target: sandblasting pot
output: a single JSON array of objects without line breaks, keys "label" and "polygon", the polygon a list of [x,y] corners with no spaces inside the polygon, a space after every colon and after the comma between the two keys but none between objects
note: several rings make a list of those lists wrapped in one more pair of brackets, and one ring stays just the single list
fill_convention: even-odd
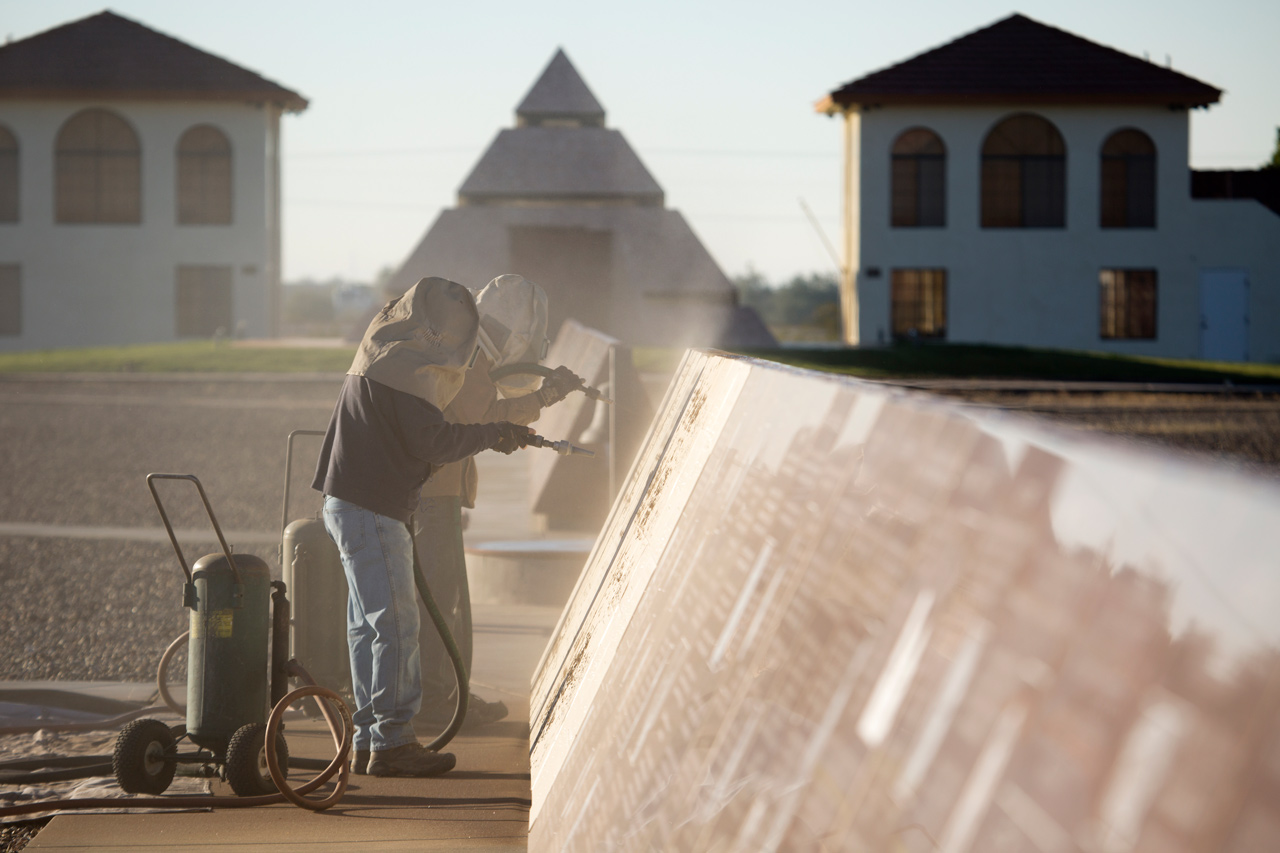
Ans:
[{"label": "sandblasting pot", "polygon": [[241,590],[236,590],[235,574],[224,554],[212,554],[200,558],[191,571],[196,594],[195,607],[191,610],[188,652],[187,729],[191,741],[221,755],[234,732],[248,723],[265,723],[268,709],[268,643],[270,632],[270,573],[265,561],[252,555],[233,555],[241,582]]}]

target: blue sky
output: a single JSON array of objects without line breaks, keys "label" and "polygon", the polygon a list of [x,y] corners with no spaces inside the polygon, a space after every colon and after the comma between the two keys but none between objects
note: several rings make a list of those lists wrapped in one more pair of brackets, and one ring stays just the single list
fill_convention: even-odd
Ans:
[{"label": "blue sky", "polygon": [[1191,117],[1192,165],[1198,168],[1254,168],[1271,155],[1280,123],[1280,3],[1275,0],[1079,0],[1075,3],[999,0],[878,2],[649,0],[645,3],[367,0],[360,3],[280,0],[113,0],[0,0],[0,35],[22,38],[107,8],[257,72],[310,98],[310,109],[284,120],[284,273],[286,280],[339,276],[363,281],[404,259],[441,210],[453,204],[457,188],[498,130],[514,123],[514,109],[554,53],[562,46],[607,111],[607,124],[622,131],[666,191],[668,206],[680,210],[729,276],[754,268],[775,281],[835,266],[800,203],[802,198],[834,242],[839,227],[840,121],[814,114],[813,103],[838,85],[956,38],[1016,12],[1136,56],[1144,56],[1225,90],[1221,103]]}]

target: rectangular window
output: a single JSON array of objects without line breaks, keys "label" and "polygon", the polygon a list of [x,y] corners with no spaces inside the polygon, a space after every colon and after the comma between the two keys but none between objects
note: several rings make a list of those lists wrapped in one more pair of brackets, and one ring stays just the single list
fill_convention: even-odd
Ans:
[{"label": "rectangular window", "polygon": [[231,159],[229,153],[193,153],[179,152],[177,161],[178,175],[178,207],[177,220],[179,224],[232,224],[232,180]]},{"label": "rectangular window", "polygon": [[1100,272],[1100,337],[1104,339],[1155,339],[1157,335],[1157,274],[1155,269],[1105,269]]},{"label": "rectangular window", "polygon": [[1156,223],[1156,212],[1155,208],[1156,190],[1155,157],[1148,158],[1131,158],[1128,165],[1127,200],[1128,225],[1131,227],[1154,228]]},{"label": "rectangular window", "polygon": [[58,223],[141,223],[140,164],[137,154],[113,152],[58,152],[57,157],[56,209]]},{"label": "rectangular window", "polygon": [[892,197],[891,223],[892,227],[941,227],[945,225],[945,157],[930,155],[894,155],[892,159],[891,193]]},{"label": "rectangular window", "polygon": [[1156,216],[1155,204],[1156,192],[1155,157],[1102,157],[1101,226],[1105,228],[1154,228]]},{"label": "rectangular window", "polygon": [[81,223],[98,221],[98,163],[93,154],[74,152],[57,154],[56,205],[58,214],[57,221],[61,223]]},{"label": "rectangular window", "polygon": [[992,228],[1021,227],[1023,191],[1022,171],[1018,160],[1011,158],[984,157],[982,163],[982,175],[981,186],[982,228]]},{"label": "rectangular window", "polygon": [[895,340],[946,339],[946,269],[893,269],[891,276],[891,320]]},{"label": "rectangular window", "polygon": [[1065,226],[1065,161],[1060,157],[1024,157],[1022,194],[1023,216],[1022,227],[1035,228],[1059,228]]},{"label": "rectangular window", "polygon": [[0,146],[0,222],[19,222],[19,215],[18,152],[16,148],[8,149]]},{"label": "rectangular window", "polygon": [[14,336],[22,334],[21,286],[20,267],[16,265],[0,265],[0,335]]},{"label": "rectangular window", "polygon": [[1101,228],[1117,228],[1128,227],[1128,196],[1126,164],[1124,158],[1103,156],[1101,163]]},{"label": "rectangular window", "polygon": [[891,225],[895,227],[911,227],[919,224],[918,197],[919,199],[918,166],[915,158],[894,156],[892,160],[891,190],[892,196]]},{"label": "rectangular window", "polygon": [[176,295],[176,334],[180,337],[211,337],[221,329],[224,335],[232,331],[232,291],[233,271],[231,266],[179,266],[177,270]]},{"label": "rectangular window", "polygon": [[919,225],[924,226],[940,227],[945,225],[945,157],[921,157],[918,162],[919,168]]}]

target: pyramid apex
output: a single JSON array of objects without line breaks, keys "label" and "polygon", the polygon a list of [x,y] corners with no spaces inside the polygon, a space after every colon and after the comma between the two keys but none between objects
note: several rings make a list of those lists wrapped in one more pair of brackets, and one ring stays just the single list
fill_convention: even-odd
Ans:
[{"label": "pyramid apex", "polygon": [[604,126],[605,111],[561,47],[556,52],[537,80],[516,109],[517,126]]}]

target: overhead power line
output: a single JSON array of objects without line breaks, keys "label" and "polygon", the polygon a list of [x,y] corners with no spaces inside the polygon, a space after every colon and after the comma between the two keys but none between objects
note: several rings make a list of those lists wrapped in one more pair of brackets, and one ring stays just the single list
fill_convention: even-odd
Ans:
[{"label": "overhead power line", "polygon": [[[664,148],[642,148],[644,154],[664,156],[733,157],[767,159],[834,159],[840,154],[836,151],[799,150]],[[480,146],[451,146],[443,147],[392,149],[341,149],[286,152],[285,157],[289,159],[308,159],[362,157],[392,157],[478,153],[482,150]]]}]

